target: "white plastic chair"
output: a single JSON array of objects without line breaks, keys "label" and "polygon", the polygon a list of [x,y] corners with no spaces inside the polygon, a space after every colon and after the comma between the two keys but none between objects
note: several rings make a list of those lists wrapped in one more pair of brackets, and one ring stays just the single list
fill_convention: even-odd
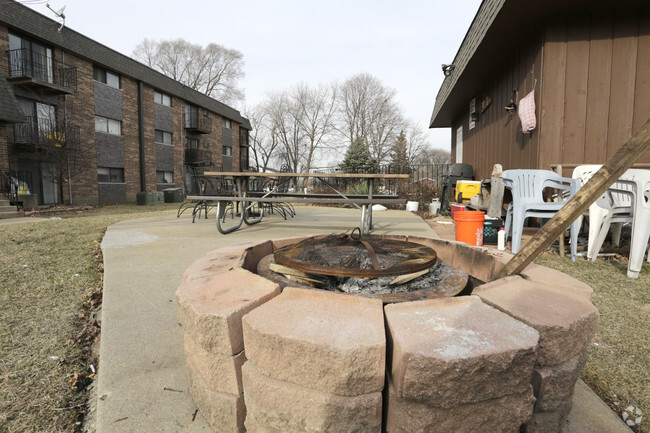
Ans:
[{"label": "white plastic chair", "polygon": [[[606,214],[598,228],[598,234],[593,244],[594,252],[591,258],[593,262],[595,260],[612,223],[632,222],[631,242],[627,276],[631,278],[637,278],[642,266],[650,238],[650,170],[628,169],[597,201],[598,206],[607,210]],[[612,233],[615,244],[620,240],[620,231]],[[650,252],[648,258],[650,261]]]},{"label": "white plastic chair", "polygon": [[[525,219],[532,217],[536,217],[549,220],[567,201],[549,202],[544,201],[543,192],[544,188],[554,188],[567,191],[568,197],[561,196],[567,200],[575,194],[580,188],[580,180],[562,177],[549,170],[535,170],[519,169],[517,170],[507,170],[503,172],[503,185],[511,190],[513,199],[507,210],[505,227],[507,240],[512,224],[512,241],[511,250],[513,254],[519,252]],[[571,225],[570,231],[571,239],[571,258],[574,262],[577,252],[577,240],[579,227],[576,220]]]},{"label": "white plastic chair", "polygon": [[[580,228],[585,214],[589,219],[589,228],[588,241],[587,258],[590,259],[597,255],[599,249],[593,247],[603,221],[609,212],[608,208],[602,207],[596,200],[589,208],[587,212],[578,218],[577,223]],[[574,169],[572,177],[580,180],[582,186],[603,166],[599,164],[592,164],[590,165],[582,165],[578,166]],[[613,226],[613,241],[617,247],[620,243],[620,236],[622,228],[622,223],[615,222]]]}]

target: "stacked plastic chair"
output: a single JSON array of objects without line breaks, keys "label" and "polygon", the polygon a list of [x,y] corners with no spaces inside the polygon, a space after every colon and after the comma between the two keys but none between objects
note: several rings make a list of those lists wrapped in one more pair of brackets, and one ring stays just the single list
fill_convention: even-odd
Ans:
[{"label": "stacked plastic chair", "polygon": [[[563,177],[549,170],[518,169],[504,171],[502,176],[504,186],[511,190],[513,200],[507,209],[505,228],[507,240],[509,234],[512,234],[511,250],[514,255],[519,251],[523,232],[524,223],[527,218],[536,217],[546,220],[551,218],[567,201],[571,197],[580,189],[580,181],[576,179]],[[574,262],[577,252],[577,240],[579,228],[578,221],[574,221],[570,226],[571,246],[571,258]],[[544,200],[543,191],[547,188],[553,188],[567,192],[559,195],[564,201],[554,202],[548,202]]]}]

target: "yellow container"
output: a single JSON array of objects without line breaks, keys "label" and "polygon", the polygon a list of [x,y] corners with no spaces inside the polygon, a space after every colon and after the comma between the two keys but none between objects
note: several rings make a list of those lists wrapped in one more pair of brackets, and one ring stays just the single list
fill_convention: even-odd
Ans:
[{"label": "yellow container", "polygon": [[459,195],[462,194],[462,203],[469,202],[470,198],[480,193],[481,181],[458,180],[456,186],[456,197],[458,198]]}]

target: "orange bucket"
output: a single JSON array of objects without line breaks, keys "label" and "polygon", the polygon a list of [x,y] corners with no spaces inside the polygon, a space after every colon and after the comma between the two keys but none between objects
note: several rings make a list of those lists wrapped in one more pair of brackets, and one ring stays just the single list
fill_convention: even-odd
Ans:
[{"label": "orange bucket", "polygon": [[457,211],[455,214],[455,237],[456,241],[460,241],[475,246],[483,246],[483,232],[485,213],[480,211]]}]

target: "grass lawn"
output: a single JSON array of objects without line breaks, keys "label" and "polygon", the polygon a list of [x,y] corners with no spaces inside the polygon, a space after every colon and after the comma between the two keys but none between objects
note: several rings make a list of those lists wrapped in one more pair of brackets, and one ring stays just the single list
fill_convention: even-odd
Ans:
[{"label": "grass lawn", "polygon": [[96,324],[90,310],[97,304],[102,281],[102,265],[99,245],[107,226],[123,220],[173,212],[178,208],[177,203],[157,206],[107,206],[84,212],[56,215],[62,219],[16,224],[0,225],[0,347],[0,432],[70,432],[80,430],[87,397],[85,386],[92,380],[85,377],[92,375],[89,364],[94,363],[90,346],[95,336]]},{"label": "grass lawn", "polygon": [[[107,226],[123,220],[175,212],[177,204],[158,206],[125,205],[100,207],[93,210],[59,215],[60,219],[20,224],[0,225],[0,383],[0,432],[69,432],[81,429],[87,395],[85,387],[92,379],[90,365],[96,363],[90,347],[96,335],[95,321],[91,313],[99,301],[102,278],[101,256],[98,247]],[[600,311],[601,321],[582,377],[600,396],[620,413],[631,404],[643,412],[642,427],[636,431],[648,432],[650,411],[650,267],[646,263],[638,281],[626,278],[626,261],[599,261],[595,264],[579,259],[574,263],[551,253],[538,258],[537,263],[559,270],[586,282],[594,288],[593,302]]]},{"label": "grass lawn", "polygon": [[[630,406],[641,409],[642,414],[641,425],[633,427],[634,431],[647,433],[650,428],[650,264],[645,263],[638,280],[626,278],[628,261],[616,259],[599,260],[594,263],[578,258],[574,264],[567,258],[562,258],[555,254],[548,253],[539,257],[535,263],[561,271],[590,285],[593,289],[592,303],[599,309],[600,321],[594,340],[588,351],[588,360],[581,377],[594,391],[620,415]],[[640,415],[633,414],[632,421]]]}]

